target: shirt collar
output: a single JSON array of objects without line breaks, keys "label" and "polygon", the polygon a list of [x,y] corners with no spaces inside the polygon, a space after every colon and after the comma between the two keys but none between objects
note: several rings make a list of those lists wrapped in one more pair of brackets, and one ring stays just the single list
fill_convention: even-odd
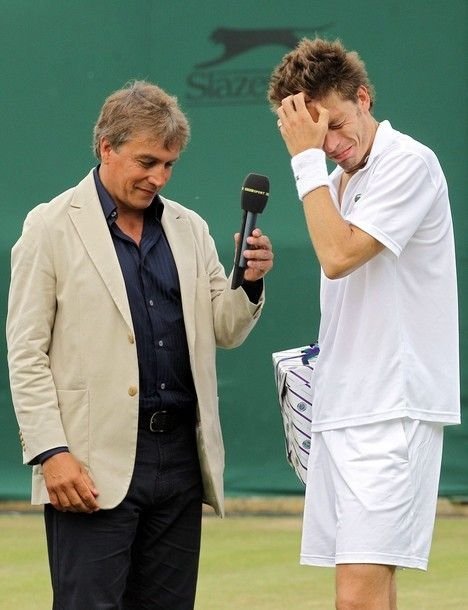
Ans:
[{"label": "shirt collar", "polygon": [[373,144],[370,152],[368,160],[364,169],[372,164],[375,159],[386,149],[393,140],[393,135],[394,131],[389,121],[385,120],[380,122],[375,135]]},{"label": "shirt collar", "polygon": [[[96,188],[103,212],[109,226],[116,221],[118,217],[118,212],[117,207],[113,199],[101,181],[99,174],[99,170],[100,164],[92,170]],[[164,205],[159,195],[155,195],[147,211],[148,215],[154,215],[153,217],[160,221],[164,210]]]}]

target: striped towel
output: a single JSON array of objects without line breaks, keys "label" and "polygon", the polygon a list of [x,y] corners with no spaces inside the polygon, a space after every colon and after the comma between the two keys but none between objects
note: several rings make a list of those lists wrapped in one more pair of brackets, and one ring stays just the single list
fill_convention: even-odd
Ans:
[{"label": "striped towel", "polygon": [[286,457],[302,483],[306,483],[307,464],[310,448],[312,412],[313,380],[313,372],[320,349],[316,343],[300,347],[273,353],[272,357],[281,413],[285,436]]}]

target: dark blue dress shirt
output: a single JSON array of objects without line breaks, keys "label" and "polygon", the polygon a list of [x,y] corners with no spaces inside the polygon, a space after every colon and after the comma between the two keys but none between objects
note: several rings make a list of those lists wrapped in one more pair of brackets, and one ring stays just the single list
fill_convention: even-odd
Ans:
[{"label": "dark blue dress shirt", "polygon": [[139,404],[142,409],[154,410],[178,407],[195,407],[196,396],[191,369],[183,315],[178,272],[161,223],[164,205],[157,195],[145,212],[142,236],[139,246],[118,227],[118,212],[114,202],[102,183],[97,168],[93,171],[98,194],[124,278],[134,328],[139,368]]}]

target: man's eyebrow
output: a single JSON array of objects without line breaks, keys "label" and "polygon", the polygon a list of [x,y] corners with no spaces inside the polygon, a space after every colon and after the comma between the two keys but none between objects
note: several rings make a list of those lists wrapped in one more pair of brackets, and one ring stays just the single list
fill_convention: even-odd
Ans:
[{"label": "man's eyebrow", "polygon": [[174,164],[177,160],[178,158],[174,159],[170,159],[165,161],[162,159],[158,157],[152,155],[144,154],[139,154],[135,155],[135,160],[142,162],[146,164],[155,164],[162,163],[167,164],[165,163],[170,163]]},{"label": "man's eyebrow", "polygon": [[174,164],[180,159],[180,155],[170,159],[165,160],[156,155],[156,156],[148,152],[135,152],[134,157],[133,155],[134,160],[141,162],[154,164],[157,163],[165,163],[163,164],[169,163]]},{"label": "man's eyebrow", "polygon": [[331,117],[329,123],[332,124],[338,124],[346,120],[346,114],[341,112],[339,114],[334,117]]},{"label": "man's eyebrow", "polygon": [[152,161],[157,161],[158,159],[158,158],[150,154],[145,153],[141,153],[141,154],[138,153],[135,155],[137,159]]}]

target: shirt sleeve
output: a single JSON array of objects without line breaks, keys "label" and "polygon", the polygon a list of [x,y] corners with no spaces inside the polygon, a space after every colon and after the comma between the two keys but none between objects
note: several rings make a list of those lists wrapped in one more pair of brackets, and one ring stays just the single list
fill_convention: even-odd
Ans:
[{"label": "shirt sleeve", "polygon": [[260,300],[263,290],[263,279],[259,279],[259,280],[252,282],[247,281],[243,281],[242,286],[243,290],[244,290],[248,297],[250,302],[254,304],[258,304]]},{"label": "shirt sleeve", "polygon": [[45,451],[37,456],[29,462],[29,465],[34,465],[38,464],[42,465],[46,460],[56,454],[66,452],[68,453],[69,451],[68,447],[64,446],[62,447],[58,447]]},{"label": "shirt sleeve", "polygon": [[368,233],[392,251],[398,257],[424,219],[435,199],[437,190],[425,159],[414,153],[397,151],[376,162],[375,168],[363,193],[345,217],[347,221]]}]

